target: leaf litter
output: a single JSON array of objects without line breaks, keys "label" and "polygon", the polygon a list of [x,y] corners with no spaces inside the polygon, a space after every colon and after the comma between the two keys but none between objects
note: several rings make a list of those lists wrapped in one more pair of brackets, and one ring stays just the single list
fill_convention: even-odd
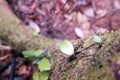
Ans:
[{"label": "leaf litter", "polygon": [[[120,0],[111,0],[113,1],[105,0],[8,0],[8,1],[14,12],[24,23],[29,25],[32,28],[41,34],[42,34],[50,38],[57,39],[83,39],[93,34],[100,34],[111,31],[111,30],[115,30],[120,28],[119,22],[120,20],[120,18],[117,17],[120,16]],[[112,21],[103,24],[103,21],[106,21],[105,22],[112,19]],[[81,28],[79,29],[83,31],[78,32],[78,29],[76,33],[76,28]],[[113,17],[116,17],[116,23],[114,23]],[[110,23],[113,23],[110,28],[109,25]],[[82,29],[85,27],[86,26],[90,28]],[[112,15],[108,15],[111,14],[114,13],[116,13]],[[101,29],[99,31],[99,28],[103,28]],[[114,26],[118,25],[117,26],[117,27]],[[84,36],[79,36],[82,35]],[[109,19],[110,17],[111,19]],[[83,26],[84,24],[85,26]],[[89,26],[88,25],[89,23]],[[109,26],[106,26],[107,25]],[[102,31],[103,30],[105,31]],[[97,33],[98,32],[100,33]]]}]

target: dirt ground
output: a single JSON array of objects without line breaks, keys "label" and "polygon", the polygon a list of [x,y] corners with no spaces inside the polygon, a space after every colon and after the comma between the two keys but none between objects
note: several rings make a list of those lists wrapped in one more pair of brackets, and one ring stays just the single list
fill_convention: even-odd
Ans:
[{"label": "dirt ground", "polygon": [[100,34],[111,31],[111,30],[115,30],[120,28],[120,22],[119,24],[120,19],[119,15],[120,17],[120,0],[7,0],[15,14],[26,24],[38,31],[42,34],[50,38],[59,39],[83,39],[93,34]]}]

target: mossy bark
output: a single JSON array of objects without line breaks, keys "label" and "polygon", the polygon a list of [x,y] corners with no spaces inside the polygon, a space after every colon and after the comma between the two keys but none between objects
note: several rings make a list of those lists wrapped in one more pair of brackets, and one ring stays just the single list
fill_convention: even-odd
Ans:
[{"label": "mossy bark", "polygon": [[8,6],[5,0],[0,0],[0,38],[4,40],[5,43],[6,41],[6,45],[7,44],[18,50],[25,49],[30,49],[45,48],[49,48],[54,44],[52,43],[56,43],[51,39],[49,39],[41,35],[39,36],[33,36],[33,30],[27,26],[22,23],[12,12]]},{"label": "mossy bark", "polygon": [[74,53],[75,54],[60,61],[59,61],[59,64],[58,64],[58,61],[55,62],[55,64],[58,64],[57,66],[54,67],[53,73],[51,74],[51,80],[115,80],[115,75],[114,75],[114,72],[117,69],[113,67],[114,64],[117,64],[116,61],[120,59],[120,30],[115,31],[101,35],[103,42],[101,44],[97,44],[93,42],[92,37],[89,37],[87,40],[85,40],[76,46],[79,46],[78,50]]},{"label": "mossy bark", "polygon": [[[51,60],[52,66],[51,74],[50,76],[50,80],[114,80],[114,75],[112,67],[113,63],[116,60],[114,59],[120,58],[117,56],[120,56],[120,46],[119,48],[120,42],[120,30],[113,31],[109,33],[104,33],[106,34],[101,35],[102,40],[103,40],[102,44],[95,44],[92,39],[92,37],[90,37],[87,39],[81,42],[81,40],[71,40],[75,47],[76,46],[77,47],[74,55],[70,56],[66,56],[61,53],[57,47],[59,42],[52,39],[49,39],[41,35],[39,36],[34,36],[32,35],[33,31],[32,29],[27,26],[26,26],[12,13],[7,4],[5,0],[0,0],[0,39],[2,39],[4,43],[12,47],[19,52],[20,52],[25,49],[42,49],[46,48],[50,50],[52,54]],[[108,60],[112,61],[110,62],[112,63],[108,63]]]}]

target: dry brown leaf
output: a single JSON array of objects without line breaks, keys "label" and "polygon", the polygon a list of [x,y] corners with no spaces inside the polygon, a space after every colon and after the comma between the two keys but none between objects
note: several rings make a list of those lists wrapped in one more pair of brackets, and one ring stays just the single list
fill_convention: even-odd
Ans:
[{"label": "dry brown leaf", "polygon": [[113,3],[114,8],[119,9],[120,9],[120,2],[118,1],[114,1],[114,5]]},{"label": "dry brown leaf", "polygon": [[72,15],[65,14],[64,16],[68,21],[72,20]]},{"label": "dry brown leaf", "polygon": [[26,74],[27,71],[27,67],[24,65],[22,65],[19,69],[18,74],[21,75]]},{"label": "dry brown leaf", "polygon": [[5,56],[1,56],[0,59],[0,61],[2,61],[6,59],[9,59],[7,58],[11,56],[11,54],[6,54]]},{"label": "dry brown leaf", "polygon": [[84,12],[85,15],[89,17],[95,17],[94,9],[91,7],[89,8],[87,8]]},{"label": "dry brown leaf", "polygon": [[78,12],[77,15],[77,20],[78,24],[88,21],[88,18],[84,15],[82,13]]},{"label": "dry brown leaf", "polygon": [[38,24],[32,21],[29,21],[29,26],[37,32],[40,32],[40,28]]},{"label": "dry brown leaf", "polygon": [[76,35],[81,38],[85,37],[84,36],[84,31],[80,28],[76,27],[75,30]]},{"label": "dry brown leaf", "polygon": [[89,30],[90,28],[90,23],[89,22],[85,22],[82,24],[82,28],[85,30]]},{"label": "dry brown leaf", "polygon": [[107,14],[107,10],[103,9],[105,10],[100,9],[96,11],[97,16],[101,17],[106,15]]},{"label": "dry brown leaf", "polygon": [[68,0],[61,0],[61,1],[64,5],[67,1]]}]

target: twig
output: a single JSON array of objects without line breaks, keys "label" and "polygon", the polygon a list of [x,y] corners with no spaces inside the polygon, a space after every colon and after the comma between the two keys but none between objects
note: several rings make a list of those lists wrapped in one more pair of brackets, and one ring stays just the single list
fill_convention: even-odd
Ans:
[{"label": "twig", "polygon": [[16,56],[14,56],[12,60],[12,64],[10,74],[10,76],[8,80],[14,80],[14,74],[16,65],[16,61],[14,60],[16,60]]}]

